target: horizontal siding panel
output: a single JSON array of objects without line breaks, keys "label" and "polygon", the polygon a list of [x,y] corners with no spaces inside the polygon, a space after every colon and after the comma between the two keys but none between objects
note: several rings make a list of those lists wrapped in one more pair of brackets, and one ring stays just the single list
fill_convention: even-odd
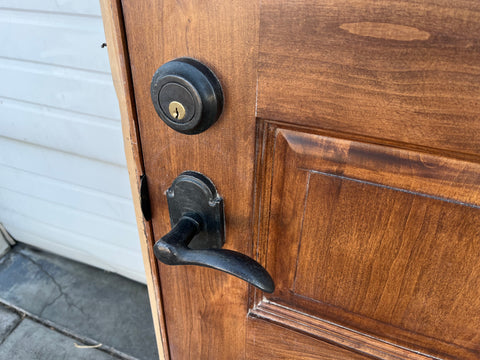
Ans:
[{"label": "horizontal siding panel", "polygon": [[68,153],[61,152],[6,138],[0,136],[0,164],[10,167],[27,171],[39,175],[72,184],[129,199],[131,199],[131,195],[127,169],[123,167],[78,156]]},{"label": "horizontal siding panel", "polygon": [[14,139],[95,159],[120,165],[126,166],[121,128],[117,122],[87,115],[77,114],[34,104],[26,103],[0,98],[0,135]]},{"label": "horizontal siding panel", "polygon": [[[120,247],[98,242],[88,237],[82,237],[75,234],[70,234],[60,229],[40,223],[30,219],[25,219],[15,214],[10,214],[5,217],[6,225],[13,237],[31,245],[71,259],[110,271],[116,272],[139,282],[146,283],[146,276],[143,267],[143,263],[140,250],[136,251],[127,250]],[[67,238],[71,241],[67,245],[61,240]]]},{"label": "horizontal siding panel", "polygon": [[0,7],[5,8],[16,9],[28,11],[52,12],[96,16],[101,17],[100,5],[98,0],[21,0],[0,0]]},{"label": "horizontal siding panel", "polygon": [[135,280],[145,282],[145,277],[122,142],[119,107],[109,69],[107,48],[100,48],[105,39],[98,0],[0,0],[0,220],[18,240],[78,261],[119,273]]},{"label": "horizontal siding panel", "polygon": [[[15,11],[0,9],[0,44],[9,44],[0,48],[0,57],[45,63],[110,73],[107,49],[100,46],[105,40],[101,18],[79,17],[58,14]],[[88,54],[88,56],[79,56],[79,54]]]},{"label": "horizontal siding panel", "polygon": [[[126,249],[133,250],[138,249],[138,233],[135,225],[124,223],[77,210],[65,206],[29,196],[6,189],[0,188],[0,219],[7,213],[15,213],[20,215],[57,228],[76,234],[95,239],[99,242],[112,244]],[[68,243],[68,239],[63,240]]]},{"label": "horizontal siding panel", "polygon": [[120,119],[118,104],[110,74],[97,73],[42,64],[0,58],[0,96],[38,104],[43,104],[51,107],[113,119]]},{"label": "horizontal siding panel", "polygon": [[135,226],[136,226],[135,215],[132,201],[116,196],[106,194],[98,191],[92,190],[24,171],[0,165],[0,188],[9,190],[33,197],[69,207],[79,211],[90,213]]}]

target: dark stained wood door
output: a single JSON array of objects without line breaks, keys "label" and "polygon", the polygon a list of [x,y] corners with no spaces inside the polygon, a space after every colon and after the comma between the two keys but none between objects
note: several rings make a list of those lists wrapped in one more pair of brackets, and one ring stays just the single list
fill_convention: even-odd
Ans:
[{"label": "dark stained wood door", "polygon": [[[183,170],[197,170],[212,179],[225,201],[227,235],[225,247],[250,255],[266,267],[277,285],[274,294],[264,294],[234,277],[205,268],[159,266],[159,281],[162,299],[166,356],[172,359],[480,359],[480,4],[477,0],[437,1],[351,0],[215,0],[203,1],[181,0],[121,0],[145,172],[148,180],[153,212],[152,226],[155,239],[170,231],[165,191]],[[179,134],[167,127],[157,116],[150,99],[150,81],[158,66],[182,55],[196,58],[212,68],[224,86],[226,107],[220,120],[204,133],[191,136]]]}]

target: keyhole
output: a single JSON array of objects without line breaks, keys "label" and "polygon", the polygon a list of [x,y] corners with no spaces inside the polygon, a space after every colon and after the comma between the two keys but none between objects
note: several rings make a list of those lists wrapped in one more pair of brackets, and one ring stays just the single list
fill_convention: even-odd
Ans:
[{"label": "keyhole", "polygon": [[176,120],[182,120],[185,116],[186,111],[184,107],[180,102],[176,101],[172,101],[169,105],[169,112],[172,118]]}]

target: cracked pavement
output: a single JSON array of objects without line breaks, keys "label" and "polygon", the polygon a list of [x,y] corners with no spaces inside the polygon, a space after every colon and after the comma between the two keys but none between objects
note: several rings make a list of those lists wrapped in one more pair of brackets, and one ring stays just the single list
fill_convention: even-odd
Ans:
[{"label": "cracked pavement", "polygon": [[36,261],[29,256],[25,254],[21,250],[17,253],[28,261],[37,266],[38,270],[45,274],[49,278],[50,278],[52,282],[56,287],[59,293],[53,300],[45,304],[45,305],[40,312],[39,315],[41,317],[46,309],[50,306],[54,305],[57,300],[63,296],[69,307],[74,308],[78,310],[85,316],[89,317],[89,314],[85,313],[81,308],[74,304],[73,300],[69,298],[69,295],[62,290],[62,286],[55,279],[50,273],[43,268],[42,264]]},{"label": "cracked pavement", "polygon": [[6,303],[24,311],[39,319],[44,320],[83,338],[92,339],[124,354],[129,358],[146,359],[158,359],[156,347],[153,325],[146,286],[117,275],[26,246],[20,243],[0,259],[0,302]]}]

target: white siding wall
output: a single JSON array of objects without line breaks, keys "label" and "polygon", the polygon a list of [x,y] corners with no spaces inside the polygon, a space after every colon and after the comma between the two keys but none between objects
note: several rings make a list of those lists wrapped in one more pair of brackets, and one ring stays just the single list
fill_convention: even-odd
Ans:
[{"label": "white siding wall", "polygon": [[119,111],[109,69],[107,50],[100,48],[105,39],[98,0],[0,0],[0,221],[17,240],[144,282],[145,278],[123,150]]}]

